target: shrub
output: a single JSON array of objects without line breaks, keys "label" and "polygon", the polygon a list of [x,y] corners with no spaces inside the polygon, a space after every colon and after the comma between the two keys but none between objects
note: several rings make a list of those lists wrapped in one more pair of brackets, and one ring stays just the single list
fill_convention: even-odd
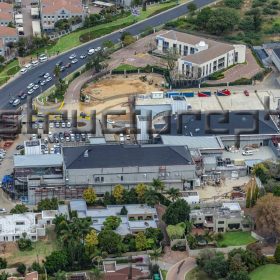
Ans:
[{"label": "shrub", "polygon": [[275,261],[278,263],[280,263],[280,245],[279,243],[276,247],[276,249],[274,255]]},{"label": "shrub", "polygon": [[224,76],[223,71],[218,71],[212,74],[207,78],[210,80],[219,80],[224,78]]},{"label": "shrub", "polygon": [[243,2],[243,0],[224,0],[224,4],[228,7],[238,9],[240,9]]},{"label": "shrub", "polygon": [[19,263],[18,267],[17,268],[17,272],[18,272],[23,275],[25,274],[26,270],[26,265],[23,263]]},{"label": "shrub", "polygon": [[0,269],[4,269],[7,268],[7,262],[5,258],[0,257]]},{"label": "shrub", "polygon": [[31,240],[24,237],[25,238],[20,238],[17,242],[18,247],[20,251],[25,251],[32,250],[32,244]]}]

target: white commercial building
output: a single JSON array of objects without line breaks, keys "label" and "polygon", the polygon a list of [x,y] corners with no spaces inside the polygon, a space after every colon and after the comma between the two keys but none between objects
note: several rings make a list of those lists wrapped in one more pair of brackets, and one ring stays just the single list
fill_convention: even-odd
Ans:
[{"label": "white commercial building", "polygon": [[184,33],[171,30],[159,35],[156,37],[157,45],[157,51],[163,53],[167,52],[168,50],[172,50],[178,54],[178,74],[193,79],[202,79],[216,72],[238,63],[244,63],[246,60],[246,45],[233,45],[212,40]]},{"label": "white commercial building", "polygon": [[194,191],[189,191],[185,192],[181,192],[181,199],[184,199],[189,205],[194,204],[198,204],[200,200],[198,192]]}]

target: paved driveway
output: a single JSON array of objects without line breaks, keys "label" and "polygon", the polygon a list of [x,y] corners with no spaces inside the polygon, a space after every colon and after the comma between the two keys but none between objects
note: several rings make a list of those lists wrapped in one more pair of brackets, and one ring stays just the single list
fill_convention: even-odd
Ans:
[{"label": "paved driveway", "polygon": [[196,262],[194,258],[191,258],[189,257],[177,263],[172,267],[169,269],[166,278],[166,280],[184,280],[185,278],[186,273],[187,273],[191,270],[196,267]]}]

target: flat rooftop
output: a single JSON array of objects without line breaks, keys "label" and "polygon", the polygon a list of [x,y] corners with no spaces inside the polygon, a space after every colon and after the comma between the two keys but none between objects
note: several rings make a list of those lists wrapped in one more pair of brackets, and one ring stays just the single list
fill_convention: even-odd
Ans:
[{"label": "flat rooftop", "polygon": [[200,136],[221,135],[237,135],[238,133],[241,135],[272,134],[278,134],[279,130],[275,124],[270,117],[266,120],[266,113],[263,111],[239,111],[229,112],[225,115],[222,111],[220,112],[209,112],[209,114],[201,113],[202,114],[197,114],[190,112],[182,116],[181,124],[176,116],[171,116],[171,127],[170,134],[173,135]]},{"label": "flat rooftop", "polygon": [[63,158],[61,154],[37,154],[35,155],[15,155],[14,158],[14,167],[17,168],[23,168],[34,167],[32,168],[41,167],[61,167],[63,163]]},{"label": "flat rooftop", "polygon": [[186,146],[190,149],[210,150],[211,149],[219,149],[223,150],[224,146],[220,138],[215,136],[198,136],[190,137],[192,136],[187,136],[161,135],[161,142],[165,145],[182,145]]}]

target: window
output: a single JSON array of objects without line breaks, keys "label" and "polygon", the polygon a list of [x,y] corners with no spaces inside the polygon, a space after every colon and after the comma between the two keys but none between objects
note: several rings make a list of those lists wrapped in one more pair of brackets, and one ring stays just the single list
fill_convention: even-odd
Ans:
[{"label": "window", "polygon": [[224,224],[224,221],[218,221],[218,224]]},{"label": "window", "polygon": [[188,46],[184,46],[183,51],[183,55],[186,56],[188,55]]},{"label": "window", "polygon": [[104,182],[104,177],[101,177],[101,182]]},{"label": "window", "polygon": [[190,50],[190,54],[194,54],[195,50],[195,49],[191,47]]},{"label": "window", "polygon": [[24,221],[20,221],[15,223],[17,224],[15,225],[24,225],[25,224]]},{"label": "window", "polygon": [[95,182],[100,182],[100,177],[95,177]]},{"label": "window", "polygon": [[123,176],[121,174],[120,180],[123,181]]}]

